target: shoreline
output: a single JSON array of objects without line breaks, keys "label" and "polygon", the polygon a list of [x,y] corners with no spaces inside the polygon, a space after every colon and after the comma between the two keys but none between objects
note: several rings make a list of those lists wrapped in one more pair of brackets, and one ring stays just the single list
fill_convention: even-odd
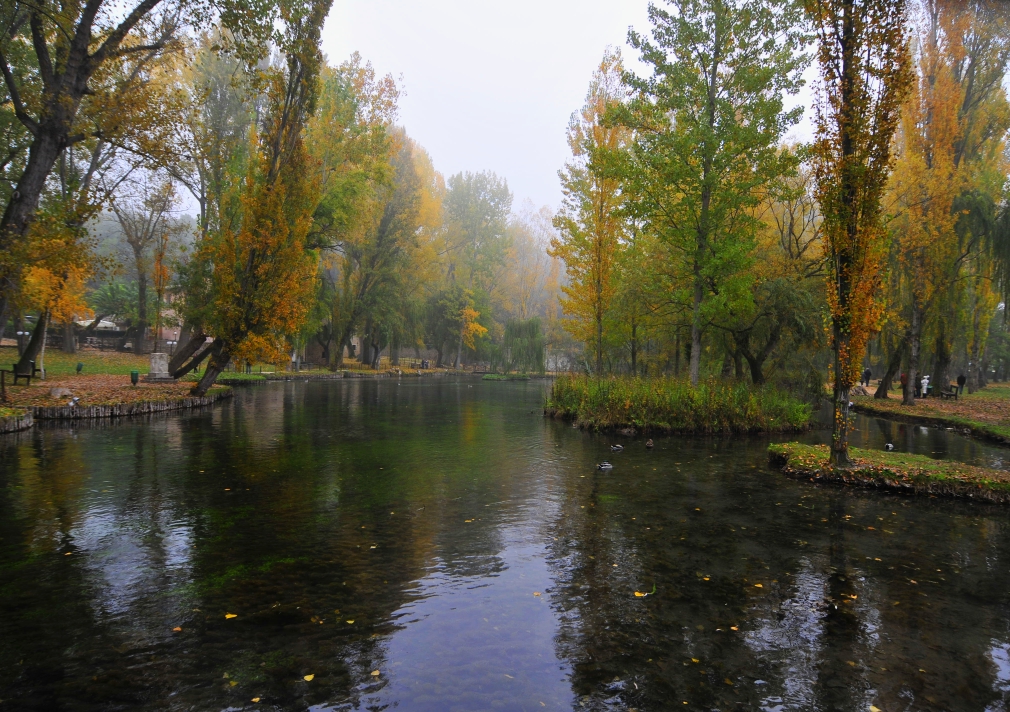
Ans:
[{"label": "shoreline", "polygon": [[770,465],[789,477],[812,482],[881,490],[899,494],[955,498],[999,504],[1010,504],[1010,472],[975,466],[948,460],[936,460],[920,455],[850,448],[850,454],[856,465],[850,469],[837,469],[828,464],[828,445],[807,445],[794,443],[772,443],[768,449]]},{"label": "shoreline", "polygon": [[1001,433],[988,424],[952,415],[945,415],[934,412],[929,414],[914,411],[913,409],[897,405],[894,410],[888,407],[882,407],[875,403],[873,396],[853,398],[852,411],[866,415],[904,423],[936,426],[950,429],[1001,445],[1010,446],[1010,435]]}]

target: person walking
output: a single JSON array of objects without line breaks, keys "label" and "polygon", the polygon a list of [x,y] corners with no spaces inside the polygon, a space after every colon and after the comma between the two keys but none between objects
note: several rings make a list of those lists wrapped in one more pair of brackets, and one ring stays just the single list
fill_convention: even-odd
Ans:
[{"label": "person walking", "polygon": [[906,372],[902,372],[900,378],[900,382],[902,390],[903,395],[906,393],[908,385],[908,377]]},{"label": "person walking", "polygon": [[925,375],[922,380],[922,393],[923,397],[929,397],[929,387],[930,375]]},{"label": "person walking", "polygon": [[965,374],[961,373],[956,380],[958,387],[958,394],[962,396],[966,380]]},{"label": "person walking", "polygon": [[862,374],[863,378],[862,380],[865,387],[869,387],[872,373],[870,368],[866,368]]}]

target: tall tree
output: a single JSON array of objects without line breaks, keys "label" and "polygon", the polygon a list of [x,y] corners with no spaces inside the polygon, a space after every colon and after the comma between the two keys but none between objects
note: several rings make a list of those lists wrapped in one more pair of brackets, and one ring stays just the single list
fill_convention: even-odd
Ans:
[{"label": "tall tree", "polygon": [[193,393],[203,396],[232,359],[248,364],[259,357],[278,361],[287,350],[287,338],[299,331],[307,314],[315,287],[317,255],[307,248],[306,238],[321,192],[318,178],[311,169],[303,141],[303,131],[314,110],[322,55],[319,48],[320,31],[330,6],[330,0],[294,0],[280,3],[285,30],[280,42],[286,66],[266,72],[266,104],[262,129],[256,137],[247,177],[236,202],[237,217],[223,222],[220,231],[204,240],[200,248],[212,268],[210,297],[214,307],[207,332],[215,339],[209,350],[211,359]]},{"label": "tall tree", "polygon": [[886,234],[881,224],[881,200],[892,166],[891,142],[898,125],[901,107],[912,81],[904,0],[806,0],[806,8],[816,28],[821,82],[816,114],[817,136],[813,151],[818,196],[824,221],[823,228],[831,275],[828,296],[831,320],[834,414],[831,459],[835,466],[848,467],[849,390],[857,380],[867,339],[880,314],[878,291],[881,281],[881,262],[886,250]]},{"label": "tall tree", "polygon": [[755,212],[765,187],[793,171],[797,161],[791,152],[779,150],[780,140],[802,114],[802,108],[784,111],[783,94],[796,92],[802,83],[800,75],[806,61],[801,7],[793,0],[668,0],[669,10],[651,4],[652,39],[633,31],[629,40],[652,70],[651,77],[627,76],[636,96],[623,120],[635,131],[636,139],[625,183],[639,216],[666,245],[677,270],[676,298],[687,315],[691,335],[690,380],[697,385],[701,370],[702,338],[708,324],[734,300],[750,298],[746,268],[760,223]]},{"label": "tall tree", "polygon": [[620,52],[608,50],[593,76],[584,107],[570,119],[567,141],[573,156],[560,173],[565,201],[553,222],[559,234],[551,240],[551,255],[564,261],[570,282],[562,288],[562,305],[567,316],[566,327],[575,337],[592,347],[594,375],[601,376],[604,368],[604,325],[615,293],[617,263],[622,241],[627,234],[626,220],[622,212],[624,197],[619,178],[610,167],[613,157],[628,148],[630,134],[629,129],[606,119],[627,98],[627,89],[622,85],[623,65]]}]

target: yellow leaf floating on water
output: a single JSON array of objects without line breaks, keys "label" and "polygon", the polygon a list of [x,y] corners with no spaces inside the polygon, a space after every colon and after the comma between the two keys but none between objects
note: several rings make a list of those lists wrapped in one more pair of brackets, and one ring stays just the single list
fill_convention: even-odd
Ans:
[{"label": "yellow leaf floating on water", "polygon": [[730,630],[737,631],[740,629],[736,626],[731,626]]},{"label": "yellow leaf floating on water", "polygon": [[373,676],[377,676],[376,677],[380,675],[380,671],[378,670],[374,670],[370,673],[372,677]]},{"label": "yellow leaf floating on water", "polygon": [[540,597],[541,595],[541,593],[537,591],[533,592],[533,594],[534,597]]},{"label": "yellow leaf floating on water", "polygon": [[696,658],[693,658],[691,659],[693,663],[699,663],[700,661],[700,660]]},{"label": "yellow leaf floating on water", "polygon": [[229,682],[229,685],[233,687],[238,685],[238,682],[233,680]]},{"label": "yellow leaf floating on water", "polygon": [[763,588],[763,585],[759,583],[754,585],[757,588]]},{"label": "yellow leaf floating on water", "polygon": [[874,705],[871,705],[869,709],[870,709],[870,712],[882,712],[882,710]]},{"label": "yellow leaf floating on water", "polygon": [[634,593],[635,597],[645,597],[649,595],[648,593],[636,591]]},{"label": "yellow leaf floating on water", "polygon": [[179,627],[175,627],[174,629],[173,627],[173,632],[181,632],[183,628]]},{"label": "yellow leaf floating on water", "polygon": [[226,613],[225,616],[226,619],[232,619],[237,617],[237,614]]},{"label": "yellow leaf floating on water", "polygon": [[346,623],[349,624],[353,624],[354,622],[353,618],[352,620],[346,620]]},{"label": "yellow leaf floating on water", "polygon": [[257,697],[253,698],[250,700],[254,703],[258,703],[259,702],[261,698]]},{"label": "yellow leaf floating on water", "polygon": [[314,678],[314,674],[308,674],[303,677],[304,680],[308,682],[312,681]]}]

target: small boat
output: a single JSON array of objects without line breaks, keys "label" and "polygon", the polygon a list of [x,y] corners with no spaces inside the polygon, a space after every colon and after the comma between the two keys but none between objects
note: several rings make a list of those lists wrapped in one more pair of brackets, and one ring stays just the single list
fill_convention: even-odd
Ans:
[{"label": "small boat", "polygon": [[598,470],[609,470],[613,469],[613,465],[610,463],[605,461],[596,465]]},{"label": "small boat", "polygon": [[612,452],[620,452],[624,450],[624,446],[619,444],[616,444],[611,446],[611,448],[610,448]]},{"label": "small boat", "polygon": [[654,443],[652,439],[648,439],[645,444],[646,449],[651,449],[654,447]]}]

